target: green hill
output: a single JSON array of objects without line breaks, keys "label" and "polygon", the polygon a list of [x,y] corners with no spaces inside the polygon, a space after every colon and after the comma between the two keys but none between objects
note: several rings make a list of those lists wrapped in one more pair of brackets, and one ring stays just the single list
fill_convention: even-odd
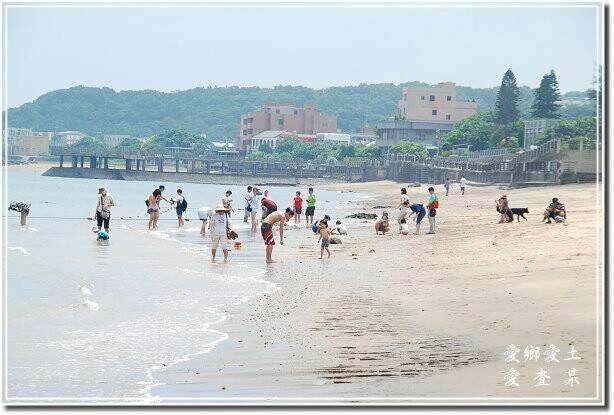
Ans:
[{"label": "green hill", "polygon": [[[318,89],[296,86],[278,86],[271,88],[247,87],[207,87],[166,93],[150,90],[116,92],[109,88],[96,88],[80,86],[50,92],[31,102],[9,110],[10,127],[32,128],[37,131],[52,131],[77,130],[92,134],[130,134],[134,136],[146,136],[173,129],[187,130],[196,133],[205,133],[213,139],[237,136],[240,114],[258,109],[261,103],[267,101],[291,101],[299,105],[310,103],[318,104],[323,112],[336,115],[338,119],[338,127],[345,131],[352,131],[366,124],[371,125],[394,114],[403,86],[427,85],[420,82],[410,82],[402,84],[365,84]],[[479,89],[460,86],[456,89],[461,100],[475,99],[479,104],[479,111],[493,109],[498,88]],[[531,88],[521,87],[521,111],[527,114],[532,102]],[[590,115],[590,107],[571,105],[572,116]],[[572,92],[564,95],[570,99],[583,99],[585,92]]]}]

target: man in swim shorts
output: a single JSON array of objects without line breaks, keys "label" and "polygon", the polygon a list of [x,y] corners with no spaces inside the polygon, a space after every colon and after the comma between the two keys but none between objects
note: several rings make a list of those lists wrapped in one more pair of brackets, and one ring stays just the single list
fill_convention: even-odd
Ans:
[{"label": "man in swim shorts", "polygon": [[262,221],[261,228],[261,232],[266,248],[266,264],[276,262],[272,260],[272,253],[275,242],[273,232],[273,225],[279,222],[280,232],[280,244],[283,245],[284,241],[284,224],[291,219],[294,214],[293,210],[288,207],[285,212],[277,211],[270,214]]}]

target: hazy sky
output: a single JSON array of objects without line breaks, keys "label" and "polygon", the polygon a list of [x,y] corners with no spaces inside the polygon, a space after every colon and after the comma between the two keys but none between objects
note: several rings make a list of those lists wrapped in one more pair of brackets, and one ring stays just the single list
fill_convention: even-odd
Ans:
[{"label": "hazy sky", "polygon": [[318,88],[363,83],[419,81],[434,83],[445,81],[476,87],[495,87],[508,67],[514,71],[520,85],[538,86],[541,76],[553,68],[557,73],[562,91],[583,90],[590,87],[597,61],[597,9],[593,7],[524,8],[398,8],[202,8],[12,8],[8,8],[8,100],[11,107],[30,101],[47,92],[76,85],[107,86],[117,90],[153,89],[167,91],[212,85],[224,86],[231,85],[249,86],[300,85]]}]

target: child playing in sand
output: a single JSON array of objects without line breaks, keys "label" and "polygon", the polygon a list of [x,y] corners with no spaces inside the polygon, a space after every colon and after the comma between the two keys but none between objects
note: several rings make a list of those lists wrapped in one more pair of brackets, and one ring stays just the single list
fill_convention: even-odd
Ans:
[{"label": "child playing in sand", "polygon": [[336,227],[332,229],[332,234],[336,233],[340,235],[347,235],[347,228],[342,224],[340,220],[337,220],[336,223]]},{"label": "child playing in sand", "polygon": [[401,235],[409,235],[409,229],[407,224],[406,219],[401,219],[400,224],[400,231],[399,231]]},{"label": "child playing in sand", "polygon": [[329,248],[331,234],[331,230],[328,227],[327,220],[324,219],[319,222],[318,227],[318,233],[319,235],[318,242],[322,241],[321,242],[321,252],[320,259],[324,258],[322,257],[325,249],[330,259],[331,254]]},{"label": "child playing in sand", "polygon": [[389,218],[388,213],[384,211],[382,214],[381,218],[375,222],[375,226],[376,234],[378,236],[381,231],[382,235],[389,231]]}]

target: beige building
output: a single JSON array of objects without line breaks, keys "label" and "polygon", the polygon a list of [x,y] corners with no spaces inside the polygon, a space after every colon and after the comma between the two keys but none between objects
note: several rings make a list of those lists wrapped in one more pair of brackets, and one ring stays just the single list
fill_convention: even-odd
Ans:
[{"label": "beige building", "polygon": [[50,140],[48,135],[29,135],[27,136],[23,135],[16,138],[14,144],[9,151],[9,154],[13,155],[36,156],[45,155],[49,153],[49,146]]},{"label": "beige building", "polygon": [[106,134],[102,136],[102,140],[105,145],[109,147],[114,147],[118,145],[126,139],[133,138],[129,135],[116,135]]},{"label": "beige building", "polygon": [[240,144],[240,150],[249,152],[252,148],[252,137],[264,131],[286,131],[298,134],[313,134],[337,131],[337,122],[335,116],[327,115],[320,112],[318,106],[314,105],[306,105],[302,108],[296,106],[292,103],[264,103],[259,111],[246,113],[241,115],[239,138]]},{"label": "beige building", "polygon": [[478,104],[474,102],[456,101],[456,91],[454,82],[443,82],[434,86],[428,87],[408,87],[403,89],[401,99],[398,104],[400,115],[402,119],[414,121],[440,121],[457,122],[466,118],[474,114],[477,110]]},{"label": "beige building", "polygon": [[557,120],[553,119],[536,119],[525,121],[524,138],[524,148],[529,150],[537,138],[549,128],[557,124]]},{"label": "beige building", "polygon": [[51,146],[66,146],[74,144],[81,140],[81,139],[87,135],[79,131],[66,131],[62,132],[57,132],[54,136],[51,141]]}]

